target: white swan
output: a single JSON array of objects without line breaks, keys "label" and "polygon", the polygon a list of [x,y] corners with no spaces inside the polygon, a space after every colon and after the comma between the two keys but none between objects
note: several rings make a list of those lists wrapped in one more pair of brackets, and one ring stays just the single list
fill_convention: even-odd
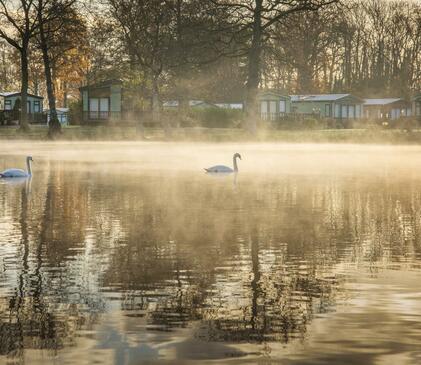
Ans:
[{"label": "white swan", "polygon": [[26,159],[27,167],[27,171],[25,171],[21,169],[11,168],[13,169],[8,169],[2,172],[0,172],[0,178],[24,178],[31,177],[32,175],[31,163],[33,160],[31,156],[28,156]]},{"label": "white swan", "polygon": [[235,153],[233,156],[233,169],[227,166],[223,165],[218,165],[207,168],[205,168],[205,171],[209,173],[227,173],[238,172],[237,159],[238,157],[241,161],[241,156],[239,153]]}]

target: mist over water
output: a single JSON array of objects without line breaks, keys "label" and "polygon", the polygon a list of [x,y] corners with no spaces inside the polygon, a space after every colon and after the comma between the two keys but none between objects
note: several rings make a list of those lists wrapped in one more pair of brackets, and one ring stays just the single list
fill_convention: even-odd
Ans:
[{"label": "mist over water", "polygon": [[[420,361],[421,328],[419,324],[421,261],[421,147],[358,145],[146,143],[16,143],[0,144],[0,170],[10,167],[24,167],[24,157],[31,154],[35,160],[33,180],[20,182],[0,181],[0,363],[59,364],[83,364],[198,363],[261,363],[303,364],[344,363],[351,364],[416,363]],[[203,168],[217,164],[231,165],[234,152],[242,153],[238,175],[219,177],[205,175]]]}]

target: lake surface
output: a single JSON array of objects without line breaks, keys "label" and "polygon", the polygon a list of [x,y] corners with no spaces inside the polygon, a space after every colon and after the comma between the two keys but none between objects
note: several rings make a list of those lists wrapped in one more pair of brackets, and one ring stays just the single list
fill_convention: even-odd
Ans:
[{"label": "lake surface", "polygon": [[[2,141],[0,145],[0,170],[10,167],[24,167],[24,157],[30,153],[35,159],[32,181],[14,182],[0,181],[0,364],[220,364],[421,364],[421,147],[339,145],[107,143],[10,143]],[[238,176],[207,176],[201,168],[220,163],[231,165],[234,151],[243,154]]]}]

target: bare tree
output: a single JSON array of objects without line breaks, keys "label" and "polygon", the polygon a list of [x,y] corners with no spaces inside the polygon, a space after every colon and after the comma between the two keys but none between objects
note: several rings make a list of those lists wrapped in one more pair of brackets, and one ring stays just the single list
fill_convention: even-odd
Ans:
[{"label": "bare tree", "polygon": [[44,66],[45,77],[49,107],[49,130],[48,134],[51,139],[61,132],[61,125],[57,117],[55,89],[52,74],[52,65],[51,48],[58,47],[61,51],[65,51],[65,47],[66,43],[62,42],[63,37],[60,37],[60,43],[57,42],[57,34],[61,34],[73,29],[69,29],[69,25],[73,23],[79,24],[77,15],[72,8],[76,0],[37,0],[37,15],[39,27],[39,32],[38,42],[42,55]]},{"label": "bare tree", "polygon": [[241,32],[245,34],[249,41],[249,47],[247,51],[248,67],[248,75],[246,87],[246,109],[249,129],[252,133],[256,133],[257,102],[256,98],[262,70],[262,54],[264,46],[270,36],[269,32],[274,25],[284,19],[290,14],[299,12],[314,11],[324,6],[338,2],[338,0],[250,0],[242,2],[222,0],[210,0],[215,6],[225,8],[232,16],[234,24],[242,24]]},{"label": "bare tree", "polygon": [[[421,77],[421,6],[415,2],[407,1],[356,0],[341,3],[313,12],[290,14],[271,29],[269,41],[265,45],[262,57],[262,84],[269,87],[281,87],[293,93],[328,92],[353,92],[361,95],[410,97],[411,93],[419,88]],[[340,12],[343,16],[337,17]]]},{"label": "bare tree", "polygon": [[0,85],[2,85],[2,88],[11,88],[16,89],[17,85],[16,80],[20,79],[19,78],[19,59],[17,59],[16,54],[7,42],[0,38]]},{"label": "bare tree", "polygon": [[[165,1],[129,0],[109,0],[111,12],[119,27],[122,31],[123,39],[132,69],[137,67],[138,70],[144,73],[150,84],[152,107],[152,116],[154,121],[160,120],[160,84],[163,73],[170,61],[169,56],[170,44],[173,40],[173,36],[171,26],[172,18]],[[167,134],[170,132],[167,123],[164,123],[164,128]]]},{"label": "bare tree", "polygon": [[0,37],[4,39],[19,52],[20,57],[21,75],[21,102],[20,127],[23,131],[29,129],[28,119],[27,100],[29,77],[28,66],[28,54],[29,44],[37,29],[37,20],[34,0],[20,0],[14,1],[0,0]]},{"label": "bare tree", "polygon": [[[264,58],[265,62],[275,59],[277,62],[273,65],[265,66],[265,78],[267,83],[279,73],[278,68],[285,68],[287,64],[290,68],[289,74],[297,82],[294,86],[294,91],[301,93],[313,93],[319,91],[329,91],[331,82],[327,76],[328,60],[328,52],[331,48],[333,40],[332,33],[332,26],[335,22],[339,8],[333,5],[322,10],[300,14],[296,13],[292,14],[285,18],[283,22],[276,24],[271,34],[271,40],[265,49]],[[323,73],[323,80],[319,78],[320,73]],[[288,89],[291,89],[292,85],[288,85]]]}]

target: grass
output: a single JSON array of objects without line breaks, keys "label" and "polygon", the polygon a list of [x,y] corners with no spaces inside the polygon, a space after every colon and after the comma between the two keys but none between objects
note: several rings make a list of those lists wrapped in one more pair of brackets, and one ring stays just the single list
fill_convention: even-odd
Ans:
[{"label": "grass", "polygon": [[[315,130],[261,130],[254,136],[241,129],[215,128],[182,128],[174,129],[170,138],[166,139],[162,129],[154,128],[146,128],[144,134],[147,141],[161,141],[165,140],[178,141],[228,142],[264,141],[268,142],[315,143],[366,143],[389,144],[421,144],[421,130],[406,131],[402,130],[372,129],[337,129]],[[135,127],[129,126],[122,127],[110,126],[71,126],[63,128],[63,133],[59,136],[58,140],[75,141],[91,140],[98,141],[128,141],[143,140],[142,136],[137,132]],[[47,128],[43,126],[31,126],[30,132],[20,133],[16,127],[0,127],[0,140],[47,140]]]}]

